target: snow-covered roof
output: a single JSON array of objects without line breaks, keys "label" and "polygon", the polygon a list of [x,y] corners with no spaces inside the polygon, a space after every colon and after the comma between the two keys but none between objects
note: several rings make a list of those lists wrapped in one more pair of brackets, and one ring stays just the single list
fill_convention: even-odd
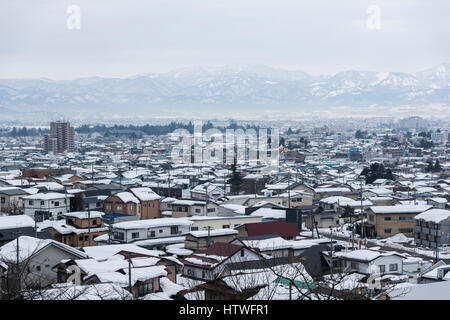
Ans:
[{"label": "snow-covered roof", "polygon": [[50,192],[48,193],[37,193],[32,195],[26,196],[25,196],[21,199],[30,200],[56,200],[60,199],[71,198],[75,196],[71,194],[58,193],[56,192]]},{"label": "snow-covered roof", "polygon": [[[26,236],[21,236],[18,238],[19,248],[19,261],[21,262],[26,260],[32,256],[36,254],[45,248],[52,245],[57,247],[74,255],[81,258],[81,257],[85,258],[87,255],[83,252],[72,247],[57,241],[48,239],[40,239],[32,237]],[[7,243],[0,248],[0,260],[6,261],[17,262],[17,239]]]},{"label": "snow-covered roof", "polygon": [[153,256],[160,256],[166,254],[162,251],[158,250],[148,250],[144,248],[138,246],[134,244],[113,244],[109,245],[93,246],[84,247],[83,250],[88,256],[97,260],[109,259],[117,254],[122,251],[130,252],[135,253]]},{"label": "snow-covered roof", "polygon": [[260,216],[264,219],[285,219],[286,215],[286,210],[275,209],[269,208],[264,208],[264,207],[256,210],[251,213],[250,216]]},{"label": "snow-covered roof", "polygon": [[120,222],[113,225],[114,228],[123,229],[132,229],[153,228],[167,226],[189,226],[195,223],[187,218],[159,218],[157,219],[149,219],[129,221]]},{"label": "snow-covered roof", "polygon": [[355,260],[369,262],[383,256],[388,256],[399,255],[398,253],[394,252],[382,252],[373,250],[365,249],[361,249],[359,250],[355,250],[347,252],[335,252],[333,256],[345,259]]},{"label": "snow-covered roof", "polygon": [[157,200],[161,199],[161,196],[160,196],[153,191],[153,190],[148,187],[141,187],[139,188],[131,188],[130,190],[136,197],[142,201],[148,201]]},{"label": "snow-covered roof", "polygon": [[188,233],[194,237],[199,238],[204,237],[208,237],[208,234],[213,237],[215,236],[219,236],[232,235],[238,234],[238,231],[233,229],[226,228],[224,229],[217,229],[211,230],[208,232],[207,230],[191,231],[192,232]]},{"label": "snow-covered roof", "polygon": [[392,214],[411,213],[421,213],[433,207],[430,205],[396,205],[394,206],[371,206],[370,209],[376,214]]},{"label": "snow-covered roof", "polygon": [[30,227],[34,227],[35,223],[35,221],[30,217],[26,215],[12,215],[10,216],[0,216],[0,230],[3,229],[21,228]]},{"label": "snow-covered roof", "polygon": [[78,211],[76,212],[72,212],[63,214],[63,216],[70,217],[78,218],[80,219],[95,218],[100,218],[105,214],[104,212],[96,211],[89,211],[91,212],[85,211]]},{"label": "snow-covered roof", "polygon": [[73,285],[69,285],[48,289],[40,290],[38,294],[30,294],[32,300],[132,300],[132,294],[121,286],[113,283],[99,283],[99,284],[75,286]]},{"label": "snow-covered roof", "polygon": [[120,192],[113,195],[117,197],[123,202],[126,203],[132,202],[133,203],[139,204],[141,202],[130,192]]},{"label": "snow-covered roof", "polygon": [[450,300],[450,281],[440,281],[438,282],[422,284],[401,284],[390,290],[389,295],[395,300]]},{"label": "snow-covered roof", "polygon": [[350,192],[352,191],[348,188],[344,187],[336,187],[332,188],[318,188],[314,189],[314,192],[317,193],[336,192]]},{"label": "snow-covered roof", "polygon": [[429,222],[439,223],[450,218],[450,210],[438,209],[433,209],[426,211],[414,217],[417,220],[422,219]]}]

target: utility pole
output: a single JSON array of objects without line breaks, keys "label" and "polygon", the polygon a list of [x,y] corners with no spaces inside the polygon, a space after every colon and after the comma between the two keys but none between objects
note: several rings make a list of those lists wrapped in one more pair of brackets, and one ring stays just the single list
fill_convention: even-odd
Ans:
[{"label": "utility pole", "polygon": [[19,239],[22,234],[23,233],[19,231],[17,232],[12,232],[13,236],[16,236],[16,267],[17,285],[17,290],[20,291],[21,289],[21,277],[20,262],[20,258],[19,251],[20,253],[19,246]]},{"label": "utility pole", "polygon": [[170,180],[171,176],[170,178],[170,168],[168,171],[168,194],[169,198],[171,194],[171,189]]},{"label": "utility pole", "polygon": [[362,177],[360,177],[360,202],[361,200],[360,206],[361,216],[364,212],[361,229],[361,235],[364,240],[365,247],[367,248],[366,241],[366,232],[365,228],[366,224],[366,215],[364,211],[363,210],[363,202],[362,183]]},{"label": "utility pole", "polygon": [[209,197],[208,190],[208,186],[206,186],[205,189],[206,196],[205,207],[205,215],[208,216],[208,205]]},{"label": "utility pole", "polygon": [[329,227],[330,229],[330,251],[331,265],[330,272],[331,270],[331,275],[333,278],[333,264],[334,260],[333,257],[333,233],[332,233],[333,231],[331,226]]},{"label": "utility pole", "polygon": [[128,276],[129,284],[129,290],[132,295],[132,285],[131,268],[131,254],[128,254],[128,271],[129,275],[128,273],[129,278]]},{"label": "utility pole", "polygon": [[36,217],[37,219],[36,215],[36,211],[34,214],[35,226],[35,238],[37,238],[37,222]]},{"label": "utility pole", "polygon": [[88,245],[91,246],[91,229],[90,212],[90,207],[88,202]]},{"label": "utility pole", "polygon": [[209,225],[208,228],[208,234],[207,243],[207,247],[209,248],[211,244],[210,231],[211,227]]},{"label": "utility pole", "polygon": [[290,173],[289,171],[288,180],[288,208],[291,208],[291,204],[290,189]]}]

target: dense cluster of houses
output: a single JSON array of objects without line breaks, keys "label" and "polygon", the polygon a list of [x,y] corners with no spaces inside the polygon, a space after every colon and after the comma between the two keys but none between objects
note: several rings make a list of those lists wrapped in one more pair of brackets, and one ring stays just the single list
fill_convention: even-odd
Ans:
[{"label": "dense cluster of houses", "polygon": [[[335,299],[404,299],[420,297],[450,298],[450,173],[448,137],[428,149],[415,146],[414,142],[423,138],[413,131],[409,135],[390,129],[380,130],[363,139],[355,138],[354,131],[334,133],[326,126],[285,136],[279,167],[275,170],[259,162],[237,161],[234,166],[212,163],[185,163],[172,161],[169,154],[173,141],[163,136],[147,136],[142,139],[93,135],[77,135],[76,153],[44,154],[34,138],[1,140],[0,175],[0,296],[4,299],[176,299],[224,300],[231,299],[322,299],[330,296]],[[382,165],[385,171],[370,172],[373,164]]]}]

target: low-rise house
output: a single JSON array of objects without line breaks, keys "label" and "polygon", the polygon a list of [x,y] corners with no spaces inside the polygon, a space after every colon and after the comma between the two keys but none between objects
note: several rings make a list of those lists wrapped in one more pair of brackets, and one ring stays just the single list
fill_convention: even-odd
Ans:
[{"label": "low-rise house", "polygon": [[11,216],[0,216],[0,245],[4,244],[11,241],[15,239],[20,235],[26,235],[30,236],[35,235],[36,231],[36,224],[34,220],[30,217],[26,215],[13,215]]},{"label": "low-rise house", "polygon": [[139,199],[140,203],[140,219],[152,219],[160,217],[160,202],[161,196],[160,196],[147,187],[141,187],[137,188],[130,188],[129,190],[135,197]]},{"label": "low-rise house", "polygon": [[[132,281],[132,293],[136,297],[151,293],[159,292],[161,276],[166,278],[176,284],[176,277],[181,271],[183,265],[179,260],[173,257],[163,257],[125,252],[120,252],[115,255],[113,259],[99,260],[93,259],[65,260],[54,267],[58,275],[58,283],[66,283],[70,274],[66,272],[76,266],[80,273],[80,279],[83,284],[101,283],[108,282],[118,283],[126,288],[129,284],[128,269],[131,268],[131,275],[135,277],[135,281]],[[147,285],[146,288],[141,286]],[[127,278],[123,277],[127,274]]]},{"label": "low-rise house", "polygon": [[218,229],[235,228],[243,224],[250,223],[256,223],[262,221],[262,217],[258,216],[240,215],[234,216],[192,216],[188,218],[191,221],[193,221],[193,223],[190,230],[193,231],[201,230],[205,230],[209,227],[214,230],[214,229]]},{"label": "low-rise house", "polygon": [[207,248],[196,250],[194,253],[183,259],[181,261],[184,265],[182,272],[184,276],[204,281],[217,279],[221,276],[226,264],[251,260],[259,260],[260,256],[258,253],[251,249],[241,245],[227,243],[217,242]]},{"label": "low-rise house", "polygon": [[139,220],[141,216],[141,211],[140,201],[133,193],[129,192],[120,192],[106,198],[104,201],[104,213],[116,213],[136,216]]},{"label": "low-rise house", "polygon": [[7,264],[10,271],[8,274],[8,285],[11,292],[19,287],[23,289],[28,288],[42,288],[57,282],[57,273],[51,269],[63,259],[78,259],[88,257],[85,253],[67,245],[54,240],[42,239],[26,236],[21,236],[16,239],[0,247],[0,260]]},{"label": "low-rise house", "polygon": [[431,205],[435,208],[441,209],[445,209],[448,202],[446,198],[438,197],[434,197],[426,200],[427,202],[427,204]]},{"label": "low-rise house", "polygon": [[201,200],[216,200],[224,196],[224,192],[223,188],[208,182],[207,183],[201,184],[196,186],[190,190],[191,194],[191,198]]},{"label": "low-rise house", "polygon": [[413,236],[413,232],[415,224],[414,217],[419,214],[428,210],[433,207],[427,205],[397,205],[393,206],[373,206],[368,209],[367,212],[366,234],[371,237],[387,238],[399,233],[402,233],[407,236]]},{"label": "low-rise house", "polygon": [[181,217],[188,217],[201,215],[204,216],[217,216],[219,211],[219,205],[216,203],[211,201],[189,200],[181,199],[175,201],[171,203],[172,209],[172,217],[176,218]]},{"label": "low-rise house", "polygon": [[444,245],[450,244],[450,210],[438,209],[431,209],[415,216],[414,219],[416,224],[414,228],[414,240],[417,245],[434,248]]},{"label": "low-rise house", "polygon": [[159,219],[151,219],[131,221],[121,222],[112,225],[112,240],[121,243],[129,243],[141,240],[153,239],[157,238],[178,237],[187,234],[193,222],[185,218],[161,218]]},{"label": "low-rise house", "polygon": [[31,195],[25,196],[23,197],[24,209],[24,213],[39,222],[49,219],[53,219],[54,220],[62,217],[63,214],[70,212],[70,198],[73,198],[74,196],[70,194],[59,193],[55,192],[51,192],[47,193],[38,193]]},{"label": "low-rise house", "polygon": [[360,250],[333,252],[332,257],[328,251],[324,251],[323,254],[326,260],[329,265],[333,264],[333,270],[336,272],[340,272],[347,273],[356,272],[368,275],[371,274],[378,273],[382,275],[387,274],[396,274],[400,275],[403,274],[403,260],[405,257],[395,252],[384,252],[367,249],[360,249]]},{"label": "low-rise house", "polygon": [[13,214],[19,214],[23,213],[23,202],[22,198],[29,195],[29,193],[22,189],[18,188],[11,188],[13,189],[0,190],[0,208],[1,212]]},{"label": "low-rise house", "polygon": [[359,192],[350,190],[350,188],[344,187],[331,187],[329,188],[318,188],[314,189],[314,199],[317,200],[321,200],[321,199],[333,196],[343,196],[351,198],[355,200],[357,200],[357,199]]},{"label": "low-rise house", "polygon": [[318,209],[314,210],[310,213],[305,215],[304,219],[305,225],[308,229],[319,228],[326,228],[339,226],[339,215],[338,211],[333,209],[331,210],[321,210],[320,207]]},{"label": "low-rise house", "polygon": [[294,239],[300,235],[299,232],[298,224],[294,222],[292,223],[288,223],[284,221],[267,221],[269,222],[251,223],[244,224],[235,228],[238,232],[238,237],[241,238],[257,236],[270,235],[277,235],[282,238],[288,240]]},{"label": "low-rise house", "polygon": [[272,235],[265,235],[261,236],[257,236],[242,238],[237,238],[230,243],[239,244],[252,248],[262,254],[276,258],[285,257],[293,257],[295,244],[291,241],[286,240],[278,236]]},{"label": "low-rise house", "polygon": [[39,225],[42,231],[47,231],[53,235],[54,239],[68,245],[75,247],[80,247],[96,245],[94,238],[108,233],[108,227],[103,226],[102,219],[103,212],[95,211],[83,211],[79,212],[73,212],[62,215],[65,217],[65,221],[46,221]]},{"label": "low-rise house", "polygon": [[235,239],[239,231],[232,229],[228,228],[226,229],[203,230],[197,231],[192,231],[187,234],[185,238],[185,248],[190,250],[203,249],[207,248],[213,244],[217,242],[223,242],[228,243]]}]

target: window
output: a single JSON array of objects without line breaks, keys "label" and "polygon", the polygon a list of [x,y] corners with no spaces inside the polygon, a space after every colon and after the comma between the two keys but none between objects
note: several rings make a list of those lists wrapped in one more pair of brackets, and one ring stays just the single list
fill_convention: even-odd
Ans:
[{"label": "window", "polygon": [[79,241],[83,241],[83,237],[81,236],[79,236],[78,239]]},{"label": "window", "polygon": [[391,217],[384,217],[384,221],[391,221]]},{"label": "window", "polygon": [[195,213],[201,213],[201,209],[197,209],[199,208],[195,209]]},{"label": "window", "polygon": [[385,265],[378,265],[378,268],[380,273],[384,273],[385,271]]},{"label": "window", "polygon": [[153,283],[151,282],[147,282],[149,283],[144,283],[138,286],[138,294],[139,296],[144,295],[153,291]]},{"label": "window", "polygon": [[399,231],[399,233],[412,233],[413,231],[413,229],[411,228],[400,228]]},{"label": "window", "polygon": [[150,231],[149,237],[150,236],[151,237],[155,237],[155,231]]},{"label": "window", "polygon": [[398,264],[390,264],[389,269],[391,271],[397,271],[398,269]]},{"label": "window", "polygon": [[45,201],[40,201],[40,205],[45,205]]},{"label": "window", "polygon": [[97,225],[97,220],[93,220],[92,223],[93,225]]},{"label": "window", "polygon": [[59,201],[55,201],[54,204],[55,206],[59,206]]},{"label": "window", "polygon": [[84,241],[89,241],[89,236],[88,235],[84,237]]},{"label": "window", "polygon": [[197,231],[198,229],[198,227],[191,227],[191,231]]},{"label": "window", "polygon": [[370,221],[374,221],[374,216],[373,215],[369,215],[369,219]]},{"label": "window", "polygon": [[215,210],[215,208],[211,208],[206,210],[208,211],[206,212],[214,212]]},{"label": "window", "polygon": [[413,220],[413,217],[404,216],[400,216],[399,219],[400,221],[404,221]]},{"label": "window", "polygon": [[359,263],[352,262],[350,266],[352,269],[357,269],[358,271],[359,267]]},{"label": "window", "polygon": [[205,271],[202,271],[202,278],[205,279],[206,278],[206,274]]},{"label": "window", "polygon": [[240,252],[240,256],[243,257],[244,257],[245,253],[244,250],[241,250]]},{"label": "window", "polygon": [[163,229],[159,229],[159,233],[163,233]]},{"label": "window", "polygon": [[124,240],[124,233],[122,232],[114,232],[114,238],[118,240]]},{"label": "window", "polygon": [[1,202],[3,205],[6,201],[5,197],[1,197]]},{"label": "window", "polygon": [[122,210],[122,205],[116,205],[116,210]]},{"label": "window", "polygon": [[392,230],[390,229],[384,229],[384,233],[391,233]]},{"label": "window", "polygon": [[31,200],[29,200],[29,205],[33,205],[33,201]]},{"label": "window", "polygon": [[139,232],[133,232],[132,235],[132,239],[140,238],[139,237]]},{"label": "window", "polygon": [[230,225],[223,225],[222,228],[225,229],[230,228]]},{"label": "window", "polygon": [[178,234],[178,226],[172,226],[171,229],[171,234]]},{"label": "window", "polygon": [[106,209],[109,210],[111,210],[111,205],[106,205]]},{"label": "window", "polygon": [[36,266],[36,270],[39,271],[41,271],[41,267],[40,266]]}]

